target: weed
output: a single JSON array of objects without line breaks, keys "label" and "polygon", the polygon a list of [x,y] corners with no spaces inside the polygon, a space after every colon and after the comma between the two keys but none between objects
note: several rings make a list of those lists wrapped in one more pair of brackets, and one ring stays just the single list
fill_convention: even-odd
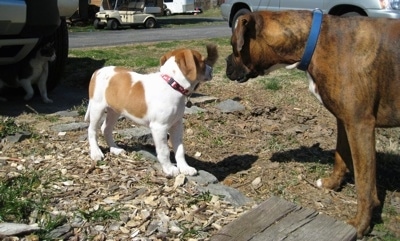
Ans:
[{"label": "weed", "polygon": [[39,236],[40,240],[50,240],[54,237],[50,237],[49,234],[51,231],[62,225],[67,222],[66,216],[58,215],[54,217],[50,215],[45,215],[44,214],[45,218],[42,217],[42,222],[40,223],[41,229],[35,233]]},{"label": "weed", "polygon": [[1,118],[0,123],[0,138],[3,138],[10,135],[13,135],[20,131],[21,129],[15,122],[14,118],[8,117],[4,118]]},{"label": "weed", "polygon": [[92,211],[88,211],[86,212],[82,210],[79,210],[79,212],[82,216],[84,218],[87,220],[95,221],[99,221],[114,220],[119,219],[120,215],[120,212],[114,209],[108,210],[104,209],[103,207],[99,207],[98,209]]},{"label": "weed", "polygon": [[78,115],[80,116],[84,116],[86,113],[88,102],[88,101],[89,100],[85,99],[83,100],[81,105],[74,106],[72,109],[72,110],[77,111]]},{"label": "weed", "polygon": [[40,194],[37,189],[41,184],[40,176],[42,175],[38,172],[31,172],[29,173],[25,173],[18,176],[13,177],[6,180],[1,180],[0,185],[0,221],[11,221],[26,222],[28,219],[30,214],[35,210],[43,210],[48,200]]},{"label": "weed", "polygon": [[280,90],[282,87],[280,83],[280,79],[279,81],[278,78],[261,78],[260,81],[265,89],[271,90],[274,91]]},{"label": "weed", "polygon": [[193,205],[195,205],[201,202],[207,202],[211,201],[212,197],[211,193],[208,191],[204,192],[203,192],[200,194],[195,196],[193,199],[188,202],[187,206],[189,207]]}]

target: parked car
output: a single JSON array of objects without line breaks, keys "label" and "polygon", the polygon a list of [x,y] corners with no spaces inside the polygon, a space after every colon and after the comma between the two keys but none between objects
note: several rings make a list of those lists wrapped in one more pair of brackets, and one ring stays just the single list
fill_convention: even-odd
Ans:
[{"label": "parked car", "polygon": [[317,1],[313,0],[246,0],[248,1],[240,0],[226,0],[221,6],[221,13],[224,20],[228,21],[229,27],[233,26],[239,16],[243,15],[250,12],[265,10],[277,11],[288,10],[298,10],[302,9],[311,10],[317,8],[321,9],[324,13],[341,16],[359,15],[373,17],[396,18],[400,18],[400,0],[321,0]]},{"label": "parked car", "polygon": [[20,63],[24,59],[32,52],[36,50],[38,45],[44,42],[53,42],[56,50],[56,60],[51,63],[49,67],[49,74],[47,84],[49,90],[55,88],[59,82],[65,65],[68,54],[68,31],[66,23],[66,18],[72,15],[77,9],[79,5],[79,0],[42,0],[38,1],[34,0],[0,0],[0,64],[3,69],[7,69],[8,65]]}]

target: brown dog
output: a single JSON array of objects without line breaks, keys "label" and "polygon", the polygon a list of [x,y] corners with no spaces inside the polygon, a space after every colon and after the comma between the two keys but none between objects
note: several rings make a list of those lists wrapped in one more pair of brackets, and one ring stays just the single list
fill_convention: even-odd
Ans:
[{"label": "brown dog", "polygon": [[[376,178],[375,127],[395,127],[400,125],[400,20],[376,19],[364,17],[352,17],[348,18],[324,15],[317,43],[310,64],[305,67],[310,81],[310,89],[330,112],[337,118],[338,135],[333,172],[329,178],[318,180],[317,184],[321,187],[335,190],[339,188],[347,171],[354,171],[358,205],[356,216],[348,222],[357,228],[358,237],[362,237],[369,229],[373,209],[381,204],[377,196]],[[228,56],[226,73],[229,78],[241,82],[267,73],[274,65],[283,64],[293,68],[297,66],[303,55],[313,19],[313,13],[308,11],[288,11],[286,12],[258,12],[245,15],[238,19],[231,40],[234,53]]]}]

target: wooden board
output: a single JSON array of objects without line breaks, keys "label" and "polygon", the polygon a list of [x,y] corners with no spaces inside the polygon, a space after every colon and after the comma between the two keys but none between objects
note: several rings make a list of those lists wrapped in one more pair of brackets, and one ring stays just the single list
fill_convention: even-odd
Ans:
[{"label": "wooden board", "polygon": [[314,210],[301,207],[295,204],[276,197],[271,197],[253,209],[244,214],[236,220],[225,226],[217,233],[210,238],[211,241],[259,241],[278,240],[309,241],[313,240],[324,241],[345,241],[356,240],[356,232],[355,228],[341,221],[336,220],[324,214],[320,214]]}]

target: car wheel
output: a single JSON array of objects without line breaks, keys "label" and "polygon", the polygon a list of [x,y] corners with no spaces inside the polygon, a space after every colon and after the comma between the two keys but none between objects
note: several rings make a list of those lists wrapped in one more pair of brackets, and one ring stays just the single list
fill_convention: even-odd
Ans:
[{"label": "car wheel", "polygon": [[167,16],[171,16],[172,15],[171,10],[167,9],[165,9],[164,14]]},{"label": "car wheel", "polygon": [[100,24],[100,20],[99,19],[95,19],[93,23],[94,28],[97,29],[103,29],[104,27],[104,25]]},{"label": "car wheel", "polygon": [[56,55],[56,59],[52,62],[50,62],[49,67],[49,71],[47,83],[47,87],[48,91],[53,90],[60,82],[68,56],[69,42],[68,35],[68,31],[66,19],[62,17],[60,25],[55,32],[45,41],[50,42],[54,42],[54,46]]},{"label": "car wheel", "polygon": [[239,17],[248,13],[250,13],[250,10],[249,10],[245,8],[242,8],[244,9],[239,9],[241,10],[237,11],[232,20],[232,32],[234,31],[236,24],[237,20]]},{"label": "car wheel", "polygon": [[357,12],[353,12],[355,11],[351,12],[348,12],[341,15],[339,15],[345,17],[354,16],[363,16],[363,15]]},{"label": "car wheel", "polygon": [[146,27],[144,28],[154,28],[156,25],[156,20],[153,18],[148,18],[145,22],[144,26]]},{"label": "car wheel", "polygon": [[118,27],[118,23],[115,19],[111,19],[107,21],[107,28],[112,30],[116,30]]}]

